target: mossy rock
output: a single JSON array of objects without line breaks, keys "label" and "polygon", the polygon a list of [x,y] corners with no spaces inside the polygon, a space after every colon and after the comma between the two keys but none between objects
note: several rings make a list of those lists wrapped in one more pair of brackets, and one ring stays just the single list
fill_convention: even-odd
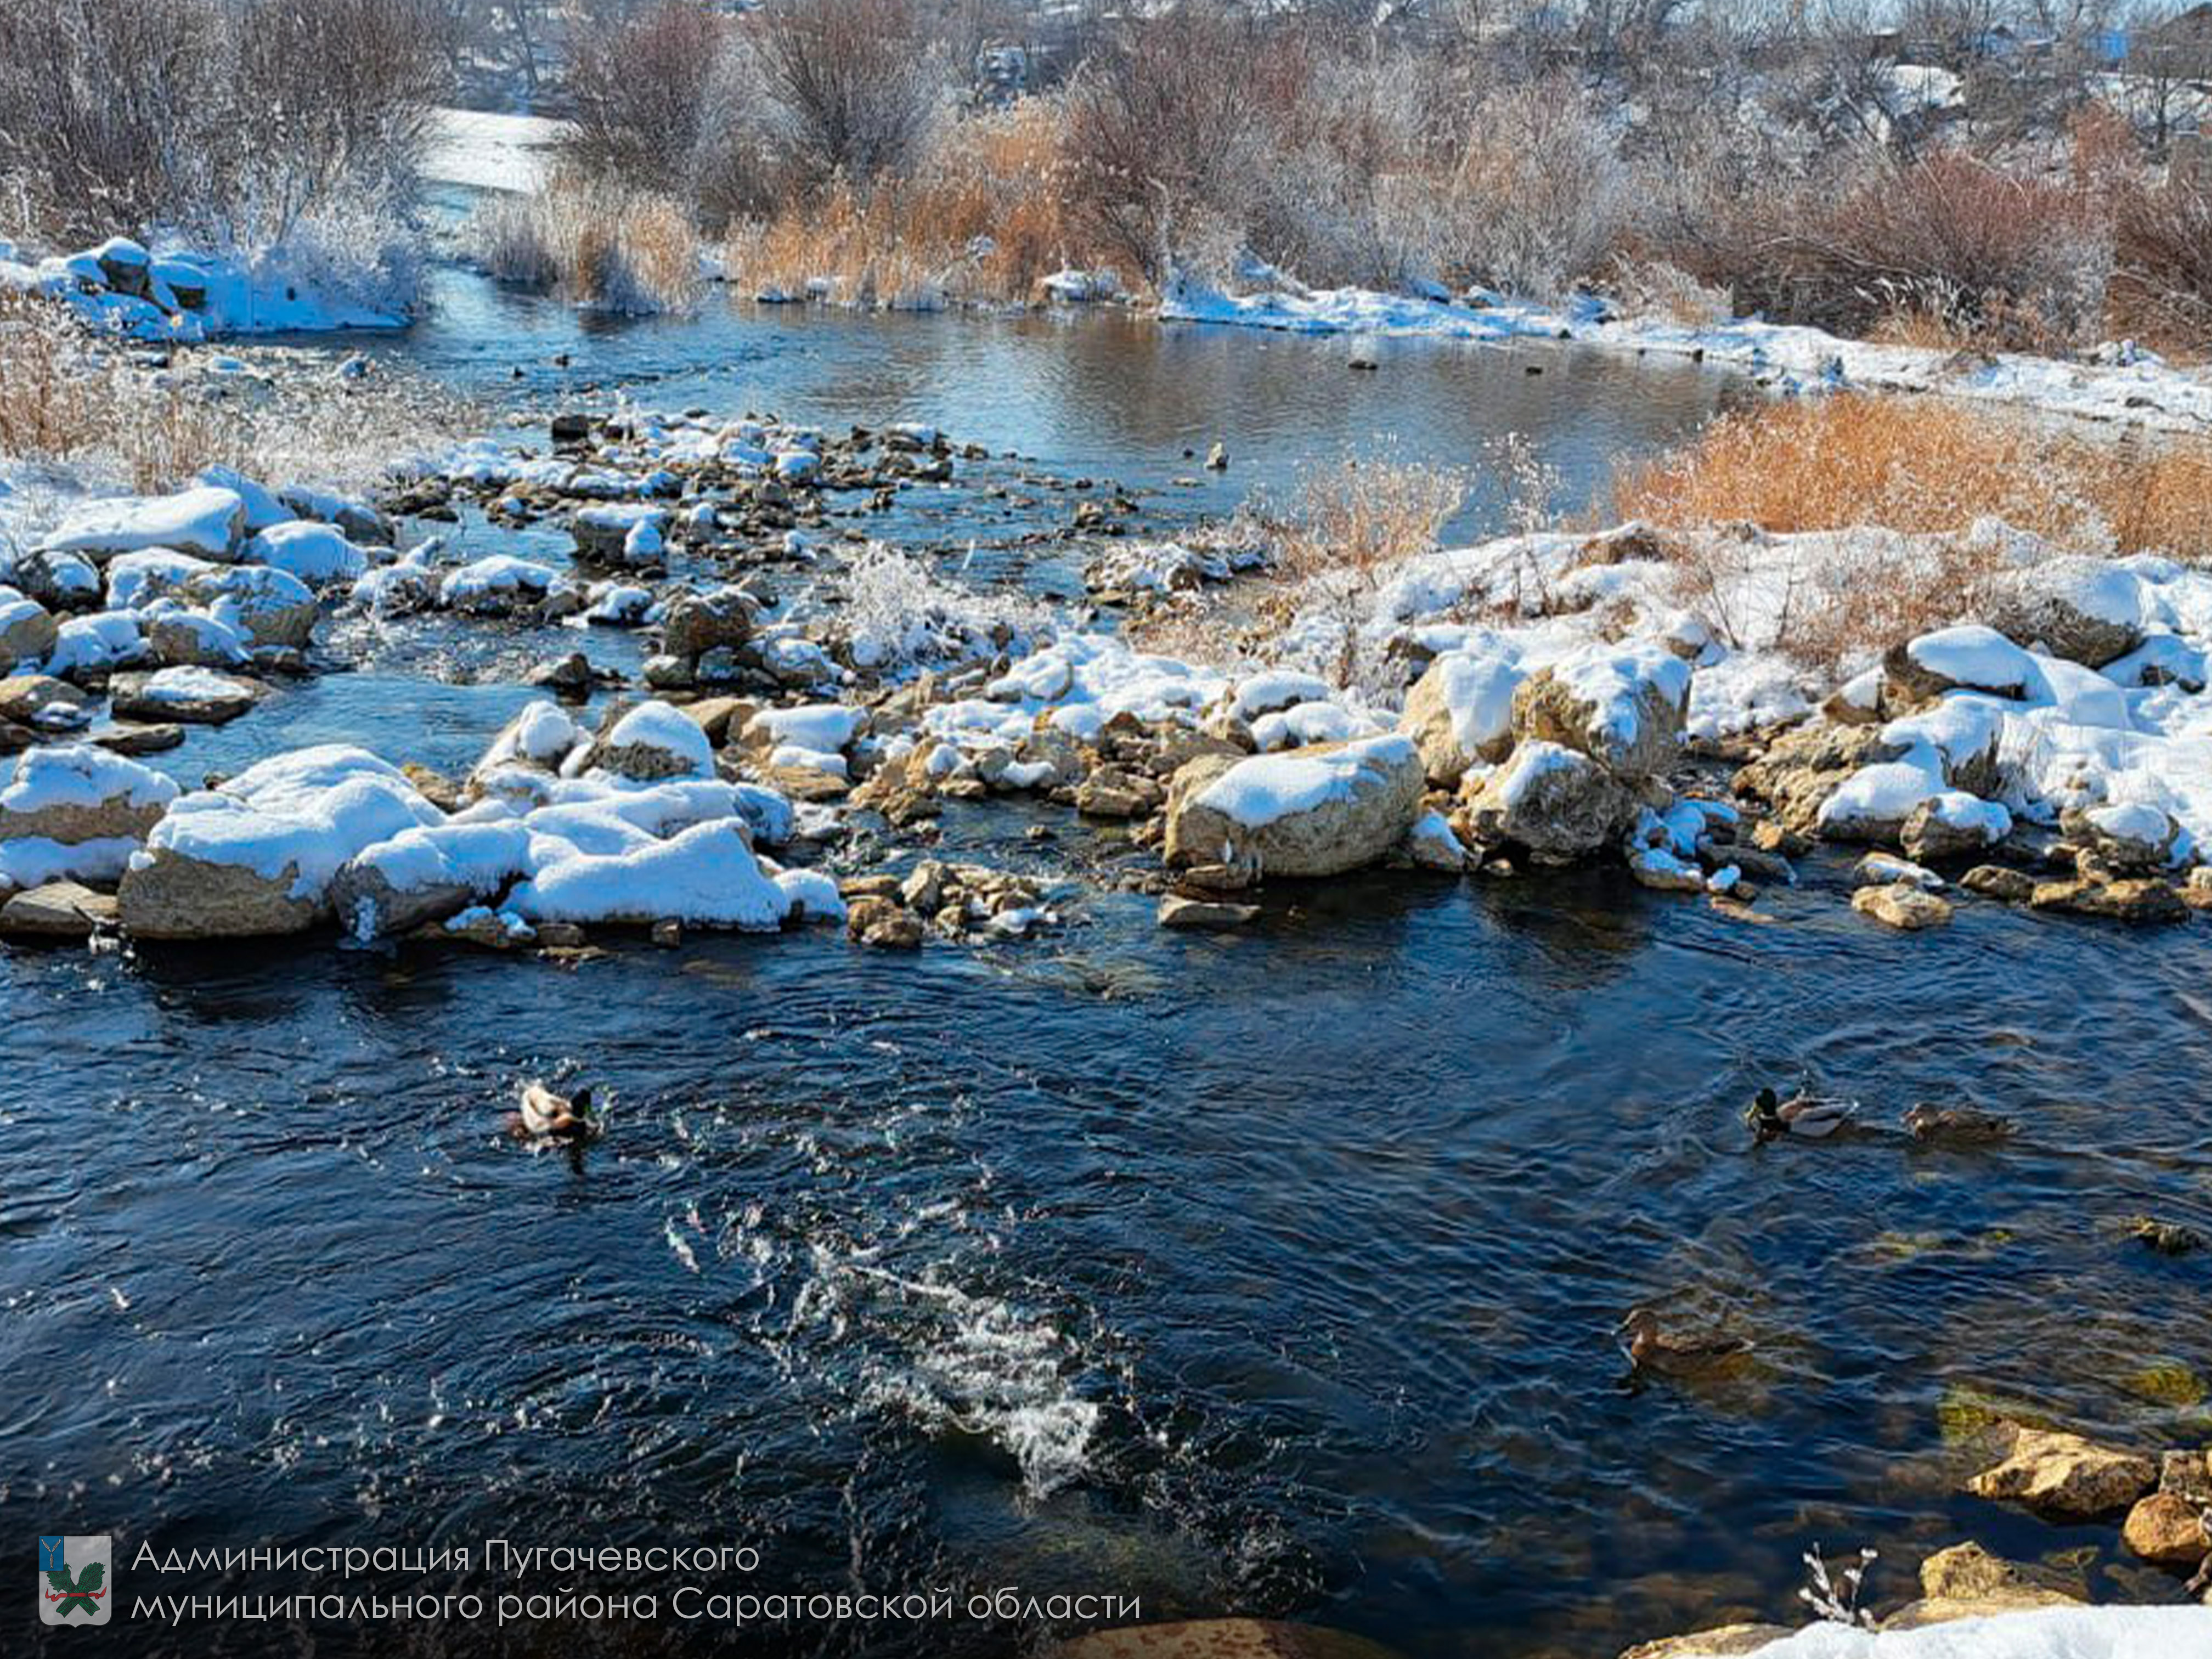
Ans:
[{"label": "mossy rock", "polygon": [[2188,1365],[2179,1362],[2160,1362],[2146,1365],[2125,1377],[2121,1385],[2131,1396],[2155,1404],[2181,1410],[2202,1406],[2212,1394],[2203,1376]]},{"label": "mossy rock", "polygon": [[2057,1419],[2027,1402],[1990,1393],[1966,1383],[1947,1384],[1936,1408],[1939,1435],[1946,1444],[1957,1445],[1972,1442],[2001,1425],[2010,1425],[2047,1430],[2058,1428]]}]

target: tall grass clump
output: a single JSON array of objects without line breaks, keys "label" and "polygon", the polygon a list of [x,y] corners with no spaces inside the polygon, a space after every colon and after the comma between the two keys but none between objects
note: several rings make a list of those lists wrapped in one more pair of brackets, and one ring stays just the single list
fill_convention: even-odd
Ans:
[{"label": "tall grass clump", "polygon": [[686,209],[672,197],[629,186],[614,179],[563,167],[532,196],[501,196],[486,204],[471,221],[468,237],[477,261],[498,281],[550,289],[584,308],[635,315],[687,309],[696,303],[703,287],[700,242]]},{"label": "tall grass clump", "polygon": [[2075,551],[2157,552],[2191,561],[2212,560],[2212,441],[2185,436],[2087,434],[2018,415],[1936,399],[1846,394],[1814,400],[1772,404],[1722,416],[1682,449],[1624,469],[1613,483],[1619,515],[1681,529],[1746,522],[1776,533],[1873,526],[1907,532],[1950,532],[1992,518]]}]

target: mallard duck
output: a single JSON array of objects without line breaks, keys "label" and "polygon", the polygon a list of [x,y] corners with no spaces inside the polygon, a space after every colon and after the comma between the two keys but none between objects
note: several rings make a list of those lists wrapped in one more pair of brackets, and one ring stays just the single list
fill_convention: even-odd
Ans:
[{"label": "mallard duck", "polygon": [[592,1092],[588,1088],[579,1090],[568,1097],[555,1093],[541,1081],[532,1079],[522,1087],[519,1110],[509,1116],[510,1131],[519,1139],[574,1142],[594,1139],[599,1127],[591,1115]]},{"label": "mallard duck", "polygon": [[1637,1370],[1674,1376],[1693,1376],[1707,1374],[1749,1350],[1751,1344],[1741,1339],[1707,1335],[1685,1335],[1664,1330],[1656,1312],[1648,1306],[1638,1306],[1625,1316],[1616,1330],[1616,1340]]},{"label": "mallard duck", "polygon": [[1787,1135],[1814,1139],[1829,1137],[1850,1121],[1856,1109],[1856,1103],[1800,1094],[1783,1102],[1772,1088],[1761,1088],[1744,1115],[1759,1140],[1765,1141]]},{"label": "mallard duck", "polygon": [[1940,1107],[1923,1102],[1904,1114],[1903,1125],[1914,1139],[1923,1144],[1945,1146],[1972,1146],[1994,1145],[2009,1138],[2014,1132],[2014,1122],[2002,1115],[1970,1106]]}]

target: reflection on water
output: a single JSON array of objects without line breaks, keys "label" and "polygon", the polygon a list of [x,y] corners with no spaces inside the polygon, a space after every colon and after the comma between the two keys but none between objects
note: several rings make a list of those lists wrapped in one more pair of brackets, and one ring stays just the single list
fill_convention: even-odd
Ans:
[{"label": "reflection on water", "polygon": [[[1806,1544],[1884,1548],[1876,1601],[1902,1597],[1917,1553],[1969,1534],[2009,1553],[2112,1543],[2109,1528],[2051,1529],[1955,1498],[1954,1428],[1993,1398],[2149,1444],[2205,1441],[2201,1265],[2142,1251],[2106,1224],[2137,1210],[2212,1228],[2212,1032],[2192,1010],[2206,963],[2194,931],[2144,938],[1972,907],[1934,935],[1877,935],[1844,910],[1840,870],[1816,870],[1756,928],[1600,872],[1493,884],[1395,875],[1271,892],[1262,921],[1230,939],[1161,933],[1142,898],[1093,893],[1065,936],[994,952],[859,953],[831,934],[693,940],[577,965],[283,945],[248,950],[0,954],[9,1178],[0,1185],[0,1505],[14,1533],[117,1531],[123,1561],[140,1543],[743,1541],[763,1552],[754,1588],[890,1592],[938,1586],[1140,1595],[1149,1616],[1256,1611],[1349,1626],[1419,1655],[1584,1654],[1736,1611],[1786,1619]],[[1549,352],[1385,347],[1381,374],[1349,374],[1341,343],[1090,319],[866,319],[719,307],[697,320],[608,328],[447,275],[441,319],[391,349],[475,385],[636,382],[653,403],[760,403],[823,421],[922,419],[1076,470],[1168,485],[1186,447],[1224,439],[1238,464],[1187,497],[1194,511],[1389,428],[1419,452],[1463,458],[1481,434],[1525,427],[1587,485],[1610,453],[1695,422],[1721,392],[1714,378]],[[302,684],[165,761],[191,779],[301,742],[344,738],[458,769],[523,697],[511,683],[441,684],[382,665]],[[1807,1073],[1864,1097],[1879,1123],[1923,1097],[2001,1107],[2023,1132],[2000,1152],[1931,1153],[1884,1131],[1833,1145],[1750,1147],[1736,1112],[1759,1082]],[[1757,1338],[1759,1363],[1735,1382],[1627,1389],[1608,1330],[1638,1300],[1721,1320]],[[518,1078],[547,1072],[600,1088],[611,1132],[576,1161],[519,1150],[499,1127]],[[961,1655],[1007,1651],[1007,1631],[750,1632],[750,1652]],[[450,1632],[456,1649],[635,1654],[689,1650],[697,1638],[678,1624]],[[945,820],[954,844],[1040,861],[1012,811],[963,807]],[[137,1625],[109,1645],[200,1654],[221,1639]],[[1114,857],[1071,823],[1052,857]],[[50,1652],[13,1613],[0,1647]]]}]

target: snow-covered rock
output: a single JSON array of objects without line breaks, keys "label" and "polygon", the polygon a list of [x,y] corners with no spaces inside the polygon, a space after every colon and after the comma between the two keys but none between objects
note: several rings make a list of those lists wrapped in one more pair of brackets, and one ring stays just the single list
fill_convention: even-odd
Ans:
[{"label": "snow-covered rock", "polygon": [[115,555],[153,548],[166,548],[226,562],[237,556],[244,530],[245,504],[229,489],[201,486],[167,495],[101,499],[85,503],[70,511],[39,544],[44,548],[85,554],[98,562]]},{"label": "snow-covered rock", "polygon": [[66,845],[98,841],[143,840],[179,794],[178,786],[167,776],[137,763],[91,745],[72,744],[36,748],[25,751],[16,761],[12,781],[0,792],[0,841],[34,838]]},{"label": "snow-covered rock", "polygon": [[1680,757],[1691,680],[1691,666],[1662,646],[1647,643],[1626,647],[1596,645],[1583,648],[1533,672],[1513,694],[1513,725],[1517,735],[1563,745],[1587,756],[1625,779],[1662,776]]},{"label": "snow-covered rock", "polygon": [[1486,773],[1470,772],[1462,781],[1462,817],[1474,839],[1486,845],[1507,844],[1525,848],[1540,863],[1565,863],[1591,855],[1613,844],[1639,805],[1634,791],[1616,772],[1580,751],[1540,738],[1522,739],[1504,764]]},{"label": "snow-covered rock", "polygon": [[1523,676],[1510,650],[1469,648],[1448,652],[1436,658],[1407,694],[1399,726],[1418,744],[1429,781],[1440,787],[1454,787],[1469,766],[1502,761],[1512,747],[1513,698]]},{"label": "snow-covered rock", "polygon": [[2054,655],[2099,668],[2135,650],[2144,639],[2143,602],[2141,580],[2125,568],[2111,561],[2070,556],[2050,559],[2005,574],[1986,609],[1990,622],[1999,632],[2024,645],[2041,645]]},{"label": "snow-covered rock", "polygon": [[368,557],[332,525],[302,520],[295,520],[271,526],[253,537],[246,548],[246,558],[293,576],[313,587],[357,580],[368,568]]},{"label": "snow-covered rock", "polygon": [[1424,778],[1418,751],[1409,738],[1391,735],[1238,760],[1212,755],[1188,763],[1176,775],[1169,804],[1164,854],[1171,865],[1228,864],[1247,866],[1267,876],[1328,876],[1376,861],[1400,842],[1419,817]]},{"label": "snow-covered rock", "polygon": [[692,924],[765,931],[780,927],[793,908],[793,897],[763,872],[743,831],[727,820],[696,824],[665,841],[650,839],[611,853],[581,852],[550,863],[512,893],[508,906],[528,921],[646,925],[669,919]]},{"label": "snow-covered rock", "polygon": [[410,827],[357,853],[331,878],[329,902],[342,931],[360,940],[404,933],[452,915],[496,893],[528,868],[530,835],[522,822],[508,819],[478,823],[452,823]]},{"label": "snow-covered rock", "polygon": [[441,816],[398,769],[358,747],[332,744],[289,753],[258,763],[215,790],[183,796],[172,805],[125,876],[118,894],[124,927],[137,937],[175,939],[281,934],[302,931],[327,914],[331,880],[358,853],[413,828],[437,823]]},{"label": "snow-covered rock", "polygon": [[58,623],[46,608],[34,601],[20,597],[0,599],[0,676],[12,672],[18,665],[42,661],[55,647],[58,634]]},{"label": "snow-covered rock", "polygon": [[111,711],[119,719],[203,724],[223,724],[248,712],[267,693],[257,682],[203,667],[172,666],[152,672],[118,675],[110,684]]},{"label": "snow-covered rock", "polygon": [[713,749],[701,726],[678,709],[660,702],[647,702],[626,712],[596,744],[590,757],[592,767],[629,779],[647,781],[668,778],[712,777],[714,771]]}]

